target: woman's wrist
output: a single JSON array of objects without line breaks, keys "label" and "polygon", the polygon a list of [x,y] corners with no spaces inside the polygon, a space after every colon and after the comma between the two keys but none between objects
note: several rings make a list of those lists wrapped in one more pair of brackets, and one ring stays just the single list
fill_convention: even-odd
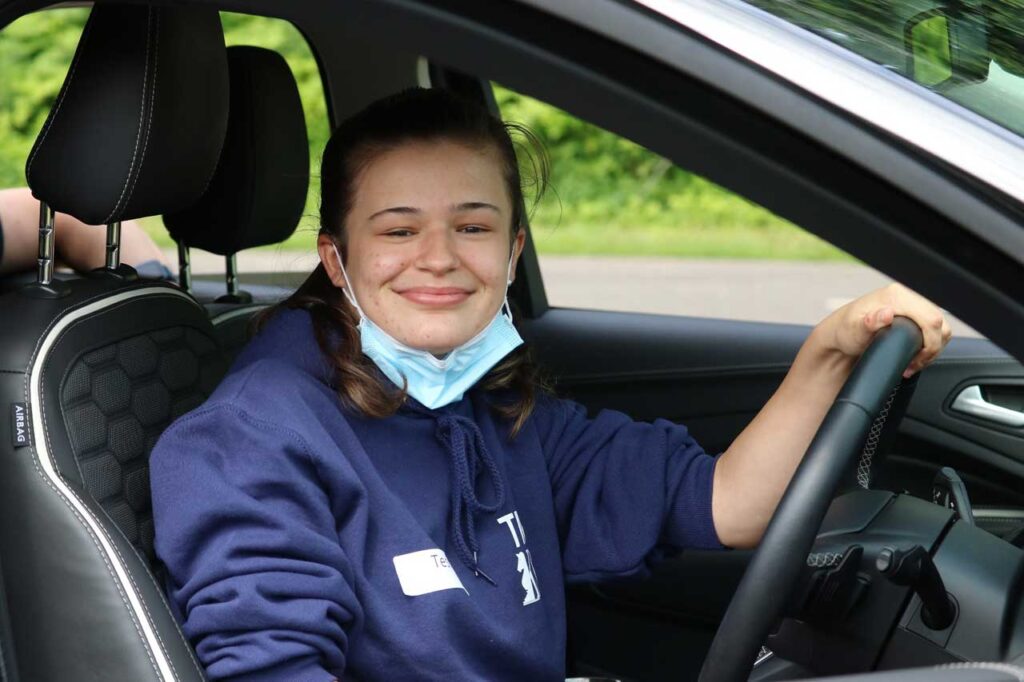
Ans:
[{"label": "woman's wrist", "polygon": [[849,375],[858,358],[845,352],[837,341],[839,321],[834,313],[823,320],[814,328],[801,348],[795,363],[805,364],[817,372],[823,372],[840,377],[844,379]]}]

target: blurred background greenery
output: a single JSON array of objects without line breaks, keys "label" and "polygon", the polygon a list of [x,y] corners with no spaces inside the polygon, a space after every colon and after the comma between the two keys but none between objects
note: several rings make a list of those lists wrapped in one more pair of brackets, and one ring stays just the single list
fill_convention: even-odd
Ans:
[{"label": "blurred background greenery", "polygon": [[[533,212],[533,232],[539,251],[548,253],[824,260],[851,258],[837,249],[759,207],[629,141],[581,121],[553,107],[495,85],[496,96],[504,119],[527,125],[545,145],[551,161],[551,188]],[[62,83],[89,10],[85,8],[59,8],[30,15],[5,28],[0,36],[0,181],[0,187],[24,185],[24,161]],[[221,15],[227,43],[259,45],[282,53],[296,76],[306,112],[313,174],[305,215],[295,235],[279,248],[311,250],[316,230],[318,158],[329,133],[323,91],[316,62],[298,31],[288,22],[226,13]],[[172,245],[158,216],[144,220],[145,229],[163,246]]]}]

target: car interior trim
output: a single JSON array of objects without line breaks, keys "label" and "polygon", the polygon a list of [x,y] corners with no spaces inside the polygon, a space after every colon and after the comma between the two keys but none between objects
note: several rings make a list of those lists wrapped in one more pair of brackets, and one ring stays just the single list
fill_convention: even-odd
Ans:
[{"label": "car interior trim", "polygon": [[[1022,146],[1011,134],[981,116],[960,107],[867,60],[769,14],[733,0],[688,0],[684,2],[665,0],[637,0],[642,4],[765,68],[840,108],[882,128],[962,169],[1020,201],[1024,201],[1024,167],[1020,162]],[[800,31],[800,40],[792,40],[789,35]],[[979,147],[987,150],[986,154],[976,154]],[[870,70],[872,78],[865,78],[864,70]]]},{"label": "car interior trim", "polygon": [[959,391],[950,408],[954,411],[962,412],[981,419],[1012,427],[1024,426],[1024,415],[1021,411],[1007,408],[987,401],[982,393],[981,386],[977,384],[973,384]]},{"label": "car interior trim", "polygon": [[959,435],[920,420],[909,414],[903,421],[900,432],[910,438],[915,438],[925,442],[941,443],[947,448],[951,449],[1017,477],[1024,477],[1024,462],[1009,455],[978,444]]},{"label": "car interior trim", "polygon": [[792,366],[788,363],[766,363],[762,364],[655,369],[647,370],[616,371],[581,373],[560,373],[561,380],[570,382],[576,385],[581,385],[593,383],[603,384],[616,381],[627,382],[658,380],[682,380],[709,377],[727,377],[734,378],[764,376],[774,376],[787,371]]},{"label": "car interior trim", "polygon": [[240,317],[248,317],[257,313],[268,306],[261,303],[237,308],[211,317],[211,323],[216,327],[227,322]]},{"label": "car interior trim", "polygon": [[976,519],[998,519],[1019,520],[1024,519],[1024,509],[1018,508],[996,507],[972,507],[972,513]]},{"label": "car interior trim", "polygon": [[167,296],[178,297],[194,303],[193,299],[183,292],[164,287],[152,288],[147,287],[118,293],[91,303],[70,312],[55,323],[41,339],[31,366],[30,378],[30,407],[33,421],[32,428],[33,445],[42,471],[56,491],[74,508],[77,517],[86,524],[106,556],[107,563],[113,570],[141,628],[146,643],[152,654],[162,680],[173,681],[177,678],[152,623],[127,571],[101,524],[86,505],[57,472],[49,449],[47,428],[42,408],[42,382],[43,370],[48,354],[66,328],[80,319],[129,300],[145,296]]}]

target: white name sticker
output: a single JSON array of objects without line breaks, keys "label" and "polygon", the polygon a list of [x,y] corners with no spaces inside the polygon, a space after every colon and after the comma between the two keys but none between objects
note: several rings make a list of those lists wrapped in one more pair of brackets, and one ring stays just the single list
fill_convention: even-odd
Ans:
[{"label": "white name sticker", "polygon": [[416,596],[449,589],[461,589],[467,592],[442,550],[438,549],[429,549],[393,557],[396,571],[403,593],[408,596]]}]

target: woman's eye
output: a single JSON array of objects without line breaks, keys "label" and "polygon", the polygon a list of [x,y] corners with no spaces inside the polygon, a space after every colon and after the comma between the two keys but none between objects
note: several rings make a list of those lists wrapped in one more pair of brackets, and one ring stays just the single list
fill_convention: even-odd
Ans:
[{"label": "woman's eye", "polygon": [[399,237],[405,237],[409,236],[413,234],[412,230],[405,228],[394,228],[384,232],[384,236]]},{"label": "woman's eye", "polygon": [[480,225],[467,225],[460,228],[460,231],[470,234],[477,234],[487,232],[490,230],[486,226]]}]

